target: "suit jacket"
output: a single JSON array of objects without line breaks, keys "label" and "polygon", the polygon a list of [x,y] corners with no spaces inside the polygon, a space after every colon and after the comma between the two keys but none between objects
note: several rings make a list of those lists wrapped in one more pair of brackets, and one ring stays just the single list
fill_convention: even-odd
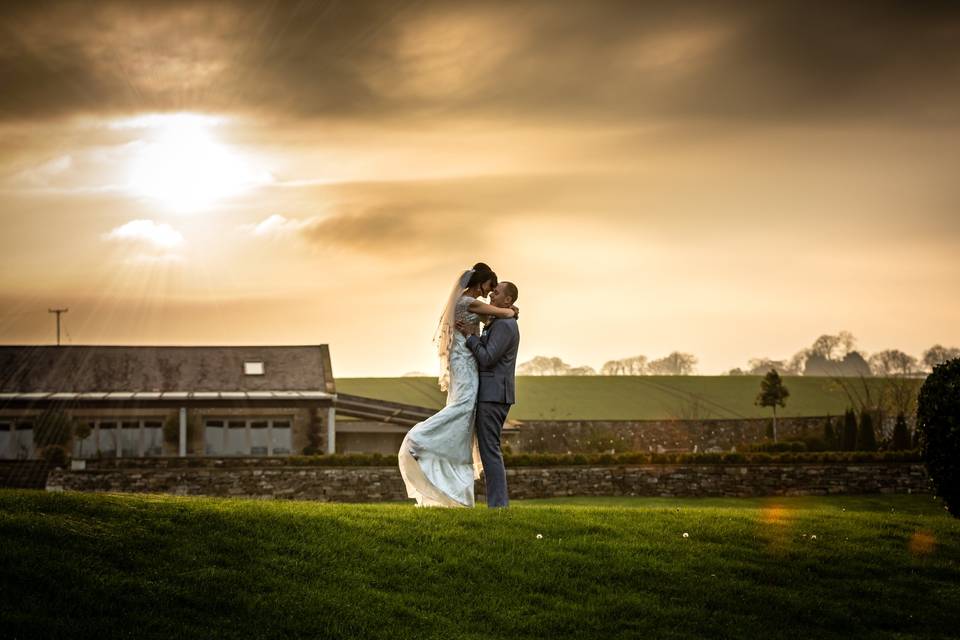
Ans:
[{"label": "suit jacket", "polygon": [[514,318],[495,320],[486,327],[481,337],[471,336],[467,338],[466,345],[473,353],[478,363],[479,381],[478,402],[493,402],[511,405],[515,403],[515,369],[520,337],[518,323]]}]

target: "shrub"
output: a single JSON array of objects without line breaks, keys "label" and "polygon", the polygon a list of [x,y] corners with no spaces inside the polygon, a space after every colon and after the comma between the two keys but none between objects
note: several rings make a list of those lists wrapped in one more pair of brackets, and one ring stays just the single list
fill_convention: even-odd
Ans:
[{"label": "shrub", "polygon": [[66,446],[54,444],[55,445],[48,445],[40,449],[39,453],[41,458],[50,464],[57,467],[65,467],[68,459]]},{"label": "shrub", "polygon": [[857,451],[876,451],[877,447],[876,435],[874,430],[872,417],[869,412],[865,411],[861,413],[860,424],[857,434],[856,447]]},{"label": "shrub", "polygon": [[910,448],[910,437],[905,417],[901,412],[897,417],[893,433],[892,444],[892,450],[905,450]]},{"label": "shrub", "polygon": [[755,444],[750,447],[750,451],[777,452],[798,452],[808,450],[804,441],[795,441],[764,442]]},{"label": "shrub", "polygon": [[[814,452],[797,450],[774,452],[770,451],[711,453],[652,453],[642,452],[575,454],[526,453],[505,456],[506,467],[599,466],[650,464],[764,464],[821,463],[921,462],[918,451],[874,452]],[[284,461],[292,466],[396,466],[396,455],[368,454],[335,454],[333,455],[291,456]],[[206,464],[201,460],[196,460],[197,467]]]},{"label": "shrub", "polygon": [[960,517],[960,357],[937,366],[924,382],[919,392],[917,414],[917,429],[920,433],[920,440],[922,455],[937,494],[944,500],[947,510],[955,517]]},{"label": "shrub", "polygon": [[847,409],[844,415],[843,429],[840,449],[844,451],[852,451],[856,449],[857,431],[856,417],[853,409]]},{"label": "shrub", "polygon": [[836,432],[833,425],[833,419],[828,415],[824,423],[823,438],[826,450],[834,450],[838,449],[838,440]]}]

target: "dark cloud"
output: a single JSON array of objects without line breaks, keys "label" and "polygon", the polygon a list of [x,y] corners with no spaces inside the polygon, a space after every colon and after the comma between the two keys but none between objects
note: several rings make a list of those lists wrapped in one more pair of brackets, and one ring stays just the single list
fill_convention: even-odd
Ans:
[{"label": "dark cloud", "polygon": [[547,1],[470,3],[380,1],[376,2],[272,2],[3,3],[0,62],[0,118],[37,118],[77,113],[180,109],[247,111],[278,116],[358,119],[477,116],[535,120],[642,121],[652,119],[802,120],[840,118],[909,119],[910,124],[957,122],[960,101],[960,5],[954,2],[848,2],[690,3],[608,2],[558,3]]}]

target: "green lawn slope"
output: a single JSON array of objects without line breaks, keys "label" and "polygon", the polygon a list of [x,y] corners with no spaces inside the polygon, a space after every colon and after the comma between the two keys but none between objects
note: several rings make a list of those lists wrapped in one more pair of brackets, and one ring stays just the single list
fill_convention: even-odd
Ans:
[{"label": "green lawn slope", "polygon": [[[771,410],[755,406],[754,401],[760,388],[760,376],[638,376],[620,377],[594,376],[576,377],[554,376],[526,376],[517,378],[517,403],[509,414],[513,420],[643,420],[689,418],[759,418],[772,416]],[[335,381],[339,392],[410,404],[439,408],[444,405],[445,395],[439,391],[435,378],[342,378]],[[841,415],[850,403],[842,388],[830,378],[806,377],[787,377],[784,382],[790,392],[786,407],[777,411],[781,416],[804,416]],[[884,380],[876,379],[867,381],[875,396]],[[860,385],[860,380],[851,380],[849,384]],[[916,380],[918,390],[922,381]]]},{"label": "green lawn slope", "polygon": [[614,499],[516,503],[510,510],[429,510],[404,504],[344,505],[143,495],[64,494],[1,490],[0,503],[0,621],[6,638],[445,638],[956,638],[960,614],[960,527],[930,496],[802,498],[743,500]]}]

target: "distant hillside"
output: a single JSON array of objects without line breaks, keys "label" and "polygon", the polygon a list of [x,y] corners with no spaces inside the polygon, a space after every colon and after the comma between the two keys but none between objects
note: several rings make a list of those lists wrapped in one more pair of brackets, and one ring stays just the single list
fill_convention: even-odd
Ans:
[{"label": "distant hillside", "polygon": [[[760,386],[760,376],[576,376],[532,376],[517,378],[518,404],[511,410],[510,418],[521,420],[639,420],[681,418],[754,418],[771,416],[771,411],[753,405]],[[337,391],[392,401],[439,408],[445,403],[445,395],[439,391],[435,378],[404,377],[400,378],[341,378],[336,381]],[[786,377],[785,383],[791,394],[784,409],[778,411],[778,415],[790,417],[841,414],[849,403],[842,389],[830,378],[808,377]],[[883,379],[870,379],[875,393],[883,383]],[[916,380],[918,390],[923,380]]]}]

